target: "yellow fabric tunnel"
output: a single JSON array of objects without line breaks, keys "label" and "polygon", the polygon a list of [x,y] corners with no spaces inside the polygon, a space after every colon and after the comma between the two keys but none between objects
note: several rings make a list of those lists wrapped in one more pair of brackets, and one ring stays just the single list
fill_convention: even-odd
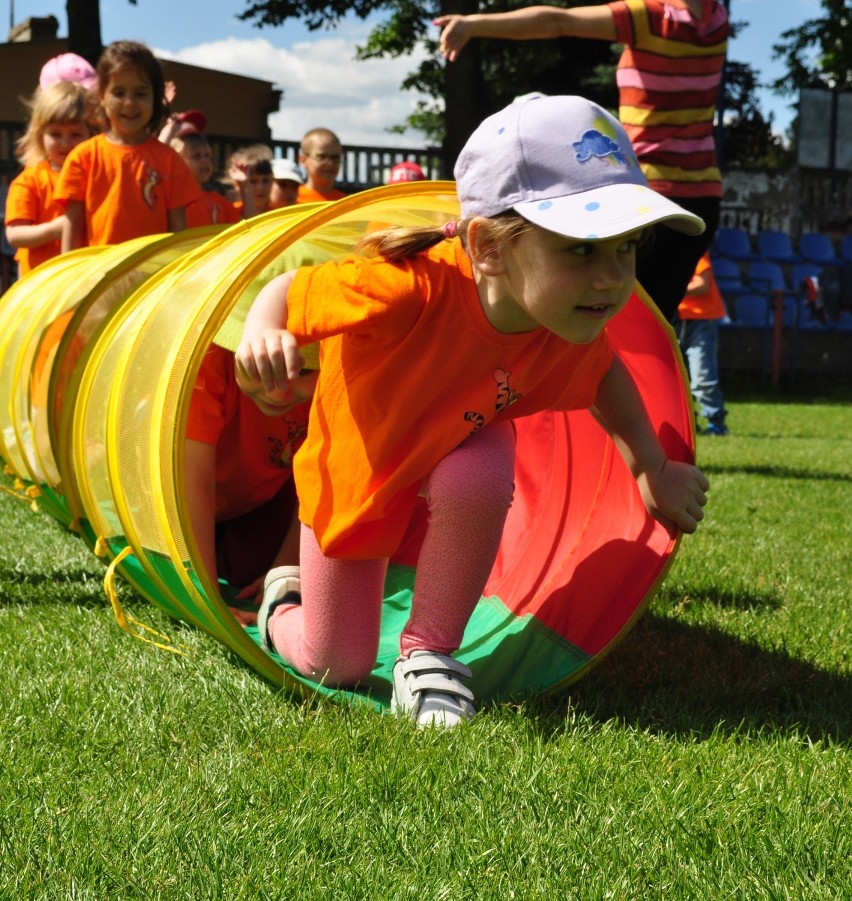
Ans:
[{"label": "yellow fabric tunnel", "polygon": [[[248,305],[261,285],[277,271],[346,254],[366,232],[389,225],[439,225],[459,215],[454,186],[449,182],[415,182],[374,189],[334,203],[288,207],[213,233],[187,233],[72,253],[37,268],[6,294],[0,318],[0,389],[9,391],[9,409],[2,412],[0,452],[22,478],[52,493],[51,513],[80,532],[92,549],[105,554],[140,593],[173,616],[207,631],[268,680],[307,696],[317,691],[386,706],[397,638],[410,609],[414,558],[395,560],[388,574],[379,658],[371,679],[354,691],[333,691],[305,680],[259,646],[256,630],[240,627],[201,566],[189,519],[184,474],[184,443],[189,402],[202,359],[211,341],[233,349]],[[559,689],[582,675],[614,647],[641,614],[671,564],[680,539],[647,514],[630,475],[605,433],[587,411],[542,414],[517,422],[518,452],[516,495],[495,567],[457,656],[473,668],[472,686],[478,699],[520,697]],[[627,307],[608,327],[614,344],[634,376],[669,455],[691,461],[694,451],[691,400],[674,334],[638,287]],[[28,337],[11,339],[11,325],[27,322]]]}]

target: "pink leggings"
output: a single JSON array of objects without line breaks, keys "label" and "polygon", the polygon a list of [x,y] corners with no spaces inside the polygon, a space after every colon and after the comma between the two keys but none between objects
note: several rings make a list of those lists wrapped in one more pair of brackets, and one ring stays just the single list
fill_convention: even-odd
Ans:
[{"label": "pink leggings", "polygon": [[[411,614],[400,638],[400,654],[406,657],[419,648],[449,654],[460,646],[465,627],[481,595],[495,559],[514,490],[514,431],[510,423],[493,423],[475,433],[441,461],[423,483],[421,490],[429,511],[428,526],[418,560]],[[369,675],[377,658],[384,584],[389,559],[343,560],[324,556],[311,529],[303,525],[301,535],[301,580],[303,604],[279,606],[268,621],[268,631],[278,653],[301,673],[330,685],[352,685]]]}]

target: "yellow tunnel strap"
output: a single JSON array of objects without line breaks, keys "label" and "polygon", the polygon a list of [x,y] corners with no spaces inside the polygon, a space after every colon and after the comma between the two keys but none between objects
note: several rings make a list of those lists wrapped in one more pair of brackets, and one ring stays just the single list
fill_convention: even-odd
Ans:
[{"label": "yellow tunnel strap", "polygon": [[26,487],[20,479],[16,479],[13,489],[0,484],[0,490],[17,499],[28,503],[34,512],[38,512],[39,508],[35,499],[41,494],[40,490],[35,486]]},{"label": "yellow tunnel strap", "polygon": [[[121,562],[133,553],[132,548],[126,546],[111,562],[107,568],[104,580],[104,586],[107,596],[111,603],[118,626],[129,634],[138,639],[161,649],[185,656],[185,652],[171,645],[171,640],[168,636],[133,618],[126,615],[119,600],[115,580],[116,569]],[[154,640],[148,637],[142,632],[134,630],[133,626],[157,636],[170,644],[165,644]],[[97,541],[102,547],[106,546],[103,536],[99,536]]]}]

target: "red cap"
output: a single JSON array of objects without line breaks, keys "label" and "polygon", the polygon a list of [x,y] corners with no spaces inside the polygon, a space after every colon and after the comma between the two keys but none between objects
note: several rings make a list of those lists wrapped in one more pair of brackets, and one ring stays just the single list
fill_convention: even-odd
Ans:
[{"label": "red cap", "polygon": [[422,168],[416,162],[410,161],[403,161],[393,166],[390,171],[388,179],[388,184],[412,181],[427,180]]},{"label": "red cap", "polygon": [[189,126],[197,132],[202,133],[205,131],[207,123],[206,116],[202,111],[195,109],[190,109],[177,115],[178,120],[184,125]]}]

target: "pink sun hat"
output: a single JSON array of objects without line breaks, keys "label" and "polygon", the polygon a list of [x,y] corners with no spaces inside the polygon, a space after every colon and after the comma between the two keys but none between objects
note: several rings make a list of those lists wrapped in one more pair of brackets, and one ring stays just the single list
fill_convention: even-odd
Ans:
[{"label": "pink sun hat", "polygon": [[74,53],[64,53],[50,59],[42,66],[39,78],[39,87],[45,88],[53,84],[65,81],[79,83],[89,90],[96,88],[98,83],[96,71],[87,60]]}]

